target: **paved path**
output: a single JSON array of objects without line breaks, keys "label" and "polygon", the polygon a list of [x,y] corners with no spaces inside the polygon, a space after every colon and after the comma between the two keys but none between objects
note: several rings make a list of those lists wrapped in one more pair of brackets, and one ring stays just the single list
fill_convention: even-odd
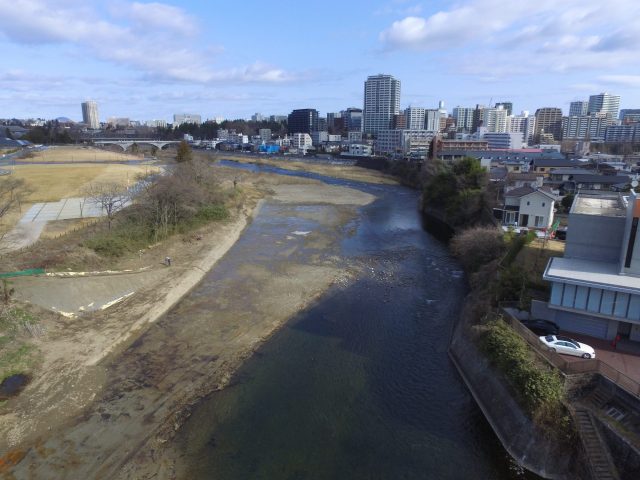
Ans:
[{"label": "paved path", "polygon": [[72,198],[68,198],[55,202],[35,203],[19,221],[17,225],[8,233],[4,237],[0,242],[0,251],[5,252],[18,250],[33,244],[37,241],[48,221],[97,217],[104,216],[104,212],[101,208],[91,201],[81,197],[76,197]]}]

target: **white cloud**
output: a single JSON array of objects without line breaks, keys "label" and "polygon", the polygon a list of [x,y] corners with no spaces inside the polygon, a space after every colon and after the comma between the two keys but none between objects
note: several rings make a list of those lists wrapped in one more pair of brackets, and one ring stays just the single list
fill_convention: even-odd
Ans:
[{"label": "white cloud", "polygon": [[457,71],[477,75],[507,76],[539,68],[554,72],[561,72],[607,68],[635,68],[640,39],[635,33],[640,30],[640,3],[635,0],[615,0],[607,3],[597,0],[564,0],[561,4],[550,0],[537,0],[533,2],[505,2],[501,0],[464,0],[448,9],[439,11],[427,16],[408,16],[394,22],[378,36],[386,51],[401,50],[448,52],[452,55],[443,55],[444,61]]},{"label": "white cloud", "polygon": [[18,44],[67,44],[98,59],[133,68],[149,78],[199,83],[224,81],[278,83],[294,80],[296,76],[283,70],[258,63],[242,67],[224,70],[214,67],[211,63],[211,51],[220,51],[220,46],[193,46],[198,43],[192,37],[200,31],[195,19],[180,8],[162,3],[146,3],[115,0],[107,4],[107,13],[101,12],[93,3],[82,0],[0,0],[0,36]]},{"label": "white cloud", "polygon": [[611,85],[617,85],[625,87],[636,88],[640,88],[640,75],[603,75],[598,77],[598,80],[604,84]]}]

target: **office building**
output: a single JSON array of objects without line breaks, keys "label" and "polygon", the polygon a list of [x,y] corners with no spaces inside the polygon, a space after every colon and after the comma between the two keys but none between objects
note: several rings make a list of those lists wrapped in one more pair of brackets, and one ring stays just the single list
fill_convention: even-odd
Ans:
[{"label": "office building", "polygon": [[379,131],[391,129],[393,116],[400,113],[400,81],[396,79],[391,75],[385,75],[382,74],[368,77],[364,84],[363,132],[367,134],[377,135]]},{"label": "office building", "polygon": [[341,112],[344,123],[344,128],[349,132],[358,132],[362,131],[363,121],[363,110],[359,108],[355,108],[351,107],[345,111]]},{"label": "office building", "polygon": [[319,120],[318,111],[315,109],[295,109],[288,117],[288,133],[306,133],[310,134],[315,131],[319,131]]},{"label": "office building", "polygon": [[167,124],[166,120],[158,119],[154,120],[150,120],[145,122],[145,125],[152,128],[166,128]]},{"label": "office building", "polygon": [[482,137],[488,144],[488,148],[493,149],[519,149],[523,148],[523,132],[509,133],[487,132]]},{"label": "office building", "polygon": [[597,95],[593,95],[589,97],[588,111],[587,114],[604,113],[609,113],[613,119],[618,118],[620,102],[620,96],[607,93],[602,93]]},{"label": "office building", "polygon": [[272,132],[271,129],[259,129],[259,135],[262,141],[267,142],[271,141],[272,136]]},{"label": "office building", "polygon": [[582,116],[587,115],[589,102],[587,101],[574,101],[570,103],[569,116]]},{"label": "office building", "polygon": [[621,109],[619,115],[619,119],[624,123],[634,123],[640,121],[640,109]]},{"label": "office building", "polygon": [[81,106],[82,110],[83,122],[88,128],[93,129],[99,129],[100,127],[98,112],[98,107],[95,101],[88,100],[88,101],[82,103]]},{"label": "office building", "polygon": [[195,114],[173,114],[173,126],[176,127],[186,123],[194,124],[199,125],[202,123],[201,119],[201,115]]}]

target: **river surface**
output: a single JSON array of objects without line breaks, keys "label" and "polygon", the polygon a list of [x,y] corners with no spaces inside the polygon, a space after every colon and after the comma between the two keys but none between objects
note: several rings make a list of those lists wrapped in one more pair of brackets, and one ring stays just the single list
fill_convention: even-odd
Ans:
[{"label": "river surface", "polygon": [[[357,273],[353,281],[333,287],[311,306],[292,319],[257,351],[235,375],[230,387],[205,397],[178,435],[179,466],[189,479],[489,479],[496,480],[536,478],[521,471],[504,451],[447,356],[450,335],[467,288],[460,266],[449,256],[446,247],[424,230],[417,207],[418,193],[400,186],[372,185],[268,167],[222,162],[226,166],[320,179],[328,183],[356,188],[376,195],[376,201],[360,209],[356,220],[343,227],[335,250],[324,254],[339,255],[344,264]],[[276,223],[269,220],[278,207],[266,205],[238,243],[209,275],[224,277],[236,269],[239,259],[268,266],[275,254],[271,245],[263,253],[256,246],[291,230],[314,229],[313,224],[301,225],[297,215],[289,225],[280,208]],[[208,295],[201,287],[196,294]]]}]

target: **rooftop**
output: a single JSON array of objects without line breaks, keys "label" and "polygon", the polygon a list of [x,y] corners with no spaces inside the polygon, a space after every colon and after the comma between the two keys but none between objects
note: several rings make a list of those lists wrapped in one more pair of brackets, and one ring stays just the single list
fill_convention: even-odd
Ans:
[{"label": "rooftop", "polygon": [[560,281],[572,284],[599,288],[612,289],[627,293],[640,294],[640,277],[619,274],[619,264],[574,258],[553,257],[550,261],[544,273],[543,278],[548,281]]},{"label": "rooftop", "polygon": [[576,195],[571,211],[572,214],[597,215],[601,216],[622,217],[626,217],[626,206],[621,196],[617,194],[594,195],[584,194]]}]

